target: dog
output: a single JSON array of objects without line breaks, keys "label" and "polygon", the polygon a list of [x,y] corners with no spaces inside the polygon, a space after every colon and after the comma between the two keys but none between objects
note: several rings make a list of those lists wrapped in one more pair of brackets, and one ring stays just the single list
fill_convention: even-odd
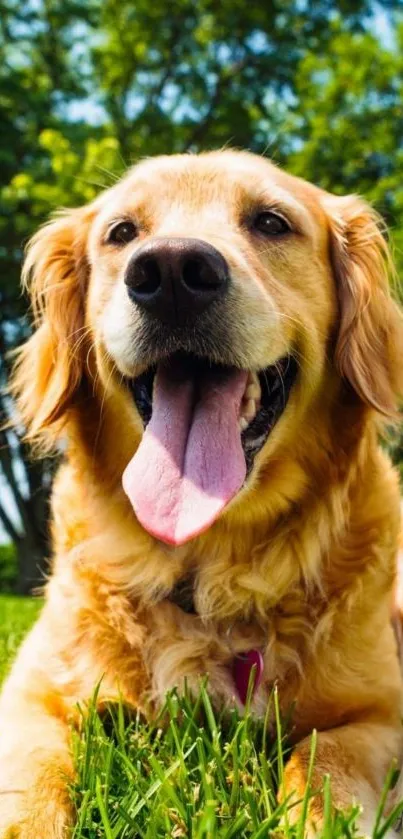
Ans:
[{"label": "dog", "polygon": [[[130,706],[152,715],[170,688],[186,683],[195,693],[204,674],[215,705],[243,707],[249,682],[254,713],[264,715],[274,683],[278,688],[282,713],[293,707],[291,737],[294,749],[285,770],[283,793],[301,799],[305,789],[312,729],[318,730],[312,789],[320,789],[324,774],[330,773],[334,805],[346,809],[356,800],[363,807],[362,828],[370,831],[387,769],[402,753],[402,680],[392,618],[400,528],[398,477],[378,439],[385,424],[396,420],[403,383],[403,318],[390,293],[391,257],[379,217],[359,196],[334,196],[248,152],[229,150],[145,159],[86,207],[61,212],[33,237],[26,256],[23,281],[32,298],[35,331],[19,352],[12,388],[28,438],[39,453],[59,452],[63,459],[53,485],[51,522],[53,557],[43,611],[19,653],[0,699],[0,837],[63,839],[74,819],[65,779],[75,775],[68,744],[78,702],[89,700],[99,682],[98,703],[123,699]],[[320,792],[310,804],[310,830],[320,830],[323,806]]]}]

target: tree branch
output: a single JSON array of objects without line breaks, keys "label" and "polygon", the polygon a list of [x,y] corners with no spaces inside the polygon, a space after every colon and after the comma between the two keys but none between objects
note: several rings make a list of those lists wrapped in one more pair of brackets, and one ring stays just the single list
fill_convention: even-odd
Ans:
[{"label": "tree branch", "polygon": [[207,111],[201,121],[195,124],[194,128],[183,148],[184,153],[188,152],[192,147],[196,143],[201,139],[210,122],[214,116],[214,112],[220,101],[223,94],[235,75],[243,70],[247,61],[247,57],[235,62],[227,68],[222,68],[221,72],[217,77],[215,88]]},{"label": "tree branch", "polygon": [[181,32],[179,21],[181,19],[177,18],[173,22],[170,40],[168,49],[169,55],[169,59],[166,60],[163,65],[165,69],[157,85],[151,91],[143,111],[144,114],[149,107],[155,107],[159,99],[176,63],[176,55],[178,42]]}]

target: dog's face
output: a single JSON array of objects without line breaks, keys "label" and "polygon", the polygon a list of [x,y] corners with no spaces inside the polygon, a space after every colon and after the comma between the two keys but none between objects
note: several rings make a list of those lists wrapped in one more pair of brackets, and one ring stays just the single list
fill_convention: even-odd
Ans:
[{"label": "dog's face", "polygon": [[335,290],[329,263],[326,220],[313,188],[289,179],[272,165],[245,155],[221,154],[208,156],[166,158],[141,164],[104,201],[89,235],[90,280],[88,314],[99,347],[98,368],[107,388],[110,375],[110,358],[147,430],[141,446],[125,472],[124,486],[145,527],[166,541],[181,542],[203,530],[242,488],[258,454],[263,449],[281,418],[299,374],[303,381],[304,398],[294,405],[294,413],[321,380],[325,364],[326,340],[336,312]]},{"label": "dog's face", "polygon": [[[38,234],[28,259],[40,327],[29,352],[36,355],[36,373],[26,374],[28,354],[25,349],[19,379],[25,418],[37,433],[59,424],[73,402],[85,371],[84,354],[94,347],[97,385],[103,403],[113,403],[117,446],[129,454],[122,483],[142,525],[163,541],[179,545],[208,528],[232,500],[247,497],[248,488],[283,445],[292,446],[312,405],[323,405],[323,415],[337,395],[341,380],[346,378],[362,402],[386,413],[394,411],[398,372],[395,343],[402,334],[397,312],[388,295],[385,267],[388,252],[372,211],[357,198],[338,199],[250,154],[227,151],[195,156],[161,157],[141,163],[91,205],[64,217]],[[51,345],[54,362],[41,358]],[[42,391],[36,418],[31,406]]]},{"label": "dog's face", "polygon": [[150,160],[138,166],[117,187],[106,195],[88,238],[91,269],[89,313],[93,328],[121,373],[130,379],[176,352],[196,355],[212,362],[260,372],[290,354],[291,349],[311,353],[314,367],[318,351],[323,355],[323,342],[317,334],[327,330],[335,312],[335,290],[328,259],[328,234],[325,214],[320,205],[318,189],[289,177],[269,163],[246,154],[222,153],[203,156],[182,156]]}]

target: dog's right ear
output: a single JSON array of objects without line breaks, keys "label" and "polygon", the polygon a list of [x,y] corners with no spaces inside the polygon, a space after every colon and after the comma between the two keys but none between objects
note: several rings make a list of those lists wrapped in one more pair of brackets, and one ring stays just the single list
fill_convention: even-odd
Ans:
[{"label": "dog's right ear", "polygon": [[335,362],[343,378],[348,381],[362,402],[388,419],[398,420],[403,393],[403,317],[401,311],[392,298],[389,282],[393,274],[392,258],[383,231],[384,226],[380,217],[364,200],[354,195],[342,197],[328,195],[325,203],[328,213],[331,236],[331,252],[339,303],[339,326],[335,350]]},{"label": "dog's right ear", "polygon": [[19,417],[25,428],[27,439],[36,442],[42,450],[50,450],[58,436],[67,411],[74,402],[82,380],[86,361],[85,298],[88,279],[88,265],[86,255],[87,235],[95,211],[90,205],[81,209],[64,211],[38,231],[29,243],[23,270],[23,283],[31,298],[34,320],[34,333],[18,351],[11,390],[17,402]]}]

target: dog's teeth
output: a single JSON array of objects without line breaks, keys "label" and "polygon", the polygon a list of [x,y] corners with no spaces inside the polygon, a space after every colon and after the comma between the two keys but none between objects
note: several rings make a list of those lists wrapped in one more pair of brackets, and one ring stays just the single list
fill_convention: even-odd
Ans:
[{"label": "dog's teeth", "polygon": [[242,413],[239,420],[239,423],[241,430],[245,430],[246,428],[254,418],[256,415],[257,410],[255,401],[252,398],[242,405]]},{"label": "dog's teeth", "polygon": [[245,408],[243,412],[243,415],[248,421],[249,422],[253,419],[256,414],[256,404],[254,399],[248,399]]},{"label": "dog's teeth", "polygon": [[254,383],[249,384],[245,392],[245,398],[248,400],[252,399],[256,401],[257,402],[260,398],[260,387],[258,383],[256,382],[252,382]]},{"label": "dog's teeth", "polygon": [[261,389],[259,380],[258,375],[254,372],[250,371],[248,375],[244,396],[244,401],[254,400],[256,403],[260,402],[261,393]]},{"label": "dog's teeth", "polygon": [[240,415],[239,424],[241,431],[245,430],[255,417],[260,405],[261,391],[259,380],[257,374],[250,371],[248,377],[245,391],[243,397]]}]

